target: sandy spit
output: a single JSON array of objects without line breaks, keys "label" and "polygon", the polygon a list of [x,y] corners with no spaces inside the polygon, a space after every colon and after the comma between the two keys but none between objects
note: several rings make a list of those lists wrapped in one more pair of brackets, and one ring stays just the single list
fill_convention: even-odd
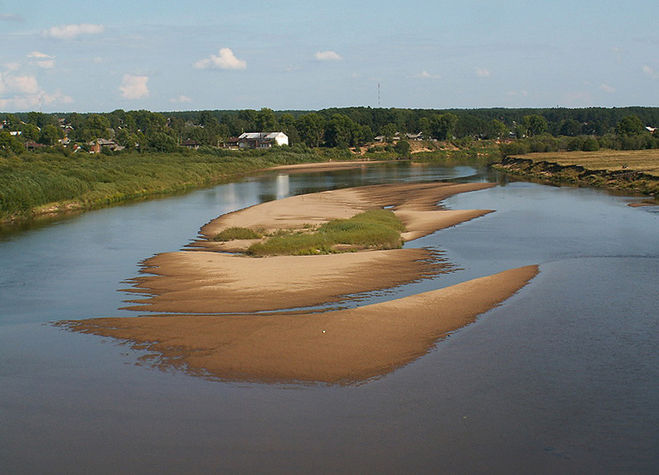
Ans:
[{"label": "sandy spit", "polygon": [[278,256],[266,258],[255,258],[208,251],[185,251],[161,254],[146,261],[147,265],[156,267],[147,270],[155,275],[135,279],[136,290],[152,295],[145,300],[133,300],[130,309],[140,311],[195,313],[224,313],[268,311],[318,305],[342,300],[345,295],[400,285],[441,272],[443,264],[435,259],[432,252],[424,249],[398,249],[392,250],[310,256]]},{"label": "sandy spit", "polygon": [[62,322],[67,327],[75,331],[126,340],[153,353],[158,366],[183,368],[193,374],[208,375],[226,380],[272,382],[320,382],[336,384],[348,384],[383,375],[414,360],[428,351],[439,338],[474,321],[476,317],[512,295],[537,274],[538,266],[527,266],[436,290],[392,301],[346,310],[316,314],[296,314],[221,316],[161,316],[130,318],[107,318]]},{"label": "sandy spit", "polygon": [[211,251],[241,252],[251,241],[214,242],[210,239],[224,229],[234,226],[256,228],[270,232],[280,229],[299,229],[309,225],[318,225],[336,218],[348,218],[368,209],[390,206],[405,224],[408,231],[402,236],[406,240],[415,239],[440,229],[466,221],[490,212],[486,210],[445,210],[437,207],[439,201],[457,193],[478,190],[494,186],[486,183],[455,184],[451,183],[422,183],[366,186],[297,196],[261,204],[219,217],[203,227],[201,233],[205,238],[196,244],[200,249],[161,254],[144,262],[144,272],[152,275],[134,279],[134,291],[141,294],[142,299],[131,300],[131,310],[161,312],[194,313],[240,313],[279,310],[338,302],[355,293],[389,288],[434,275],[445,268],[434,252],[424,249],[405,249],[311,256],[285,256],[254,258]]}]

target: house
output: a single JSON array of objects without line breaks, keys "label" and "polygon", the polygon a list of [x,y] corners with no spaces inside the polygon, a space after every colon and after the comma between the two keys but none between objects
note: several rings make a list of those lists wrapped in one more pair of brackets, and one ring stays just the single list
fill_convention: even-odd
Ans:
[{"label": "house", "polygon": [[197,141],[189,139],[184,141],[181,144],[181,146],[186,147],[186,148],[195,150],[199,149],[200,145]]},{"label": "house", "polygon": [[238,138],[238,144],[239,148],[269,148],[275,145],[280,146],[289,144],[288,136],[282,132],[250,132],[241,134]]},{"label": "house", "polygon": [[90,149],[90,153],[101,153],[102,148],[106,147],[112,151],[119,151],[124,149],[125,147],[119,145],[114,141],[101,138],[90,142],[89,143]]},{"label": "house", "polygon": [[26,141],[24,145],[27,151],[36,151],[45,147],[45,145],[32,141]]},{"label": "house", "polygon": [[237,137],[231,137],[227,139],[226,139],[222,146],[225,148],[238,148],[240,139]]},{"label": "house", "polygon": [[423,138],[423,133],[421,132],[419,132],[415,134],[411,133],[406,133],[405,135],[408,140],[417,141],[421,141],[425,138]]}]

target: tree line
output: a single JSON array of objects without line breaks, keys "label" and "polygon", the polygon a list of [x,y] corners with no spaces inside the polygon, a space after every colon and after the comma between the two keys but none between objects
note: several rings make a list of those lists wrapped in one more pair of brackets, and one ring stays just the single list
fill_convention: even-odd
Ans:
[{"label": "tree line", "polygon": [[[455,109],[447,110],[352,107],[326,109],[318,111],[274,111],[270,109],[161,112],[116,110],[109,113],[45,113],[35,112],[0,115],[3,128],[0,132],[0,150],[19,151],[28,140],[54,146],[65,138],[72,143],[86,144],[100,138],[111,139],[126,149],[167,152],[187,143],[216,147],[246,131],[283,131],[288,135],[290,144],[304,144],[310,147],[355,147],[371,142],[378,135],[389,141],[398,133],[422,133],[424,138],[440,140],[467,139],[524,139],[530,148],[542,148],[546,144],[555,144],[550,138],[571,137],[570,147],[587,148],[597,146],[612,148],[659,148],[656,132],[653,137],[645,127],[659,125],[659,108],[645,107],[568,109],[564,108],[538,109]],[[19,130],[21,135],[11,134]]]}]

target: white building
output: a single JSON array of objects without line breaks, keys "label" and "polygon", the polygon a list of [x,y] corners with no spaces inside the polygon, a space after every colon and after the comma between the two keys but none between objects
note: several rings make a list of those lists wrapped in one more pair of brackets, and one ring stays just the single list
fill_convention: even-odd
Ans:
[{"label": "white building", "polygon": [[284,145],[289,145],[288,136],[282,132],[248,132],[241,134],[238,138],[238,146],[241,148],[269,148],[275,145],[281,146]]}]

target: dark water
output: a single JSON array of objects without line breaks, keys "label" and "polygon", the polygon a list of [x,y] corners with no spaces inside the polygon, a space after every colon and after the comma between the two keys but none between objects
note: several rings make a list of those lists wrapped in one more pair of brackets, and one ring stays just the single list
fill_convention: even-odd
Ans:
[{"label": "dark water", "polygon": [[200,226],[220,214],[271,199],[323,189],[384,182],[463,178],[475,182],[494,178],[468,167],[446,169],[405,164],[329,174],[285,175],[273,173],[180,196],[97,211],[25,231],[0,235],[0,473],[345,472],[566,473],[658,473],[659,461],[659,217],[650,209],[628,208],[626,199],[596,191],[516,183],[453,197],[445,203],[452,208],[491,208],[497,212],[412,243],[437,249],[459,270],[399,289],[366,295],[371,302],[445,286],[521,265],[540,264],[541,274],[518,294],[437,345],[428,355],[378,380],[348,387],[225,383],[134,365],[141,354],[111,340],[62,331],[48,322],[97,316],[132,316],[132,312],[116,310],[122,305],[124,280],[137,275],[140,260],[161,252],[179,249],[194,239]]}]

